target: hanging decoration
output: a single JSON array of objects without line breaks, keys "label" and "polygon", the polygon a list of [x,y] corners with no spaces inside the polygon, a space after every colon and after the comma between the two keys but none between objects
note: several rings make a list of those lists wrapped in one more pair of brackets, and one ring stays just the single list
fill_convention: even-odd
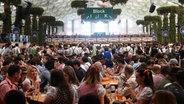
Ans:
[{"label": "hanging decoration", "polygon": [[113,6],[120,3],[121,4],[126,4],[128,0],[110,0],[111,5],[113,5]]},{"label": "hanging decoration", "polygon": [[181,35],[180,29],[183,25],[184,27],[184,18],[183,20],[184,16],[184,11],[183,7],[181,7],[179,8],[178,17],[178,23],[177,21],[178,25],[177,23],[178,31],[178,38],[179,42],[180,42],[184,43],[184,35],[182,33]]},{"label": "hanging decoration", "polygon": [[[179,7],[175,6],[168,6],[164,7],[161,7],[157,9],[157,13],[160,15],[164,15],[163,24],[162,30],[163,28],[163,30],[167,30],[168,32],[168,39],[167,37],[165,42],[169,42],[174,43],[178,41],[177,38],[178,38],[177,36],[179,35],[176,35],[176,22],[175,18],[176,16],[174,15],[178,14],[179,10]],[[169,17],[170,24],[169,25],[168,18]]]},{"label": "hanging decoration", "polygon": [[12,28],[11,14],[11,10],[10,5],[15,5],[15,6],[19,4],[21,4],[21,0],[2,0],[0,1],[4,3],[4,13],[5,15],[3,21],[3,34],[8,34],[12,32],[11,26]]},{"label": "hanging decoration", "polygon": [[145,28],[144,30],[145,25],[145,21],[143,20],[137,20],[136,23],[138,25],[142,25],[143,27],[142,28],[143,32],[145,32]]},{"label": "hanging decoration", "polygon": [[[32,14],[32,21],[31,19],[32,23],[32,29],[31,34],[33,35],[30,36],[31,42],[36,41],[37,44],[39,39],[38,38],[39,27],[38,29],[39,25],[38,27],[39,17],[43,14],[44,10],[44,9],[40,7],[32,7],[30,10],[30,14]],[[35,35],[34,37],[32,36]]]},{"label": "hanging decoration", "polygon": [[137,20],[136,23],[138,25],[145,25],[145,24],[144,20]]},{"label": "hanging decoration", "polygon": [[180,2],[178,3],[184,4],[184,0],[177,0]]},{"label": "hanging decoration", "polygon": [[30,14],[40,16],[43,14],[44,10],[43,8],[39,7],[32,7],[30,10]]},{"label": "hanging decoration", "polygon": [[152,35],[151,31],[152,32],[154,32],[155,33],[157,38],[156,37],[157,41],[157,42],[162,43],[163,41],[162,31],[161,28],[162,24],[161,17],[159,16],[146,16],[145,15],[144,20],[147,26],[148,24],[150,27],[150,35]]},{"label": "hanging decoration", "polygon": [[[49,35],[51,35],[50,32],[50,23],[51,23],[55,21],[55,17],[51,16],[41,16],[39,19],[39,33],[38,38],[40,39],[39,44],[43,45],[45,41],[44,37],[45,39],[45,35],[51,36]],[[46,34],[46,30],[48,30],[48,33],[49,34]],[[46,28],[48,27],[48,29]]]},{"label": "hanging decoration", "polygon": [[1,21],[5,19],[5,13],[0,13],[0,19]]},{"label": "hanging decoration", "polygon": [[86,8],[87,6],[87,2],[89,1],[83,0],[75,0],[71,2],[71,7],[74,8]]}]

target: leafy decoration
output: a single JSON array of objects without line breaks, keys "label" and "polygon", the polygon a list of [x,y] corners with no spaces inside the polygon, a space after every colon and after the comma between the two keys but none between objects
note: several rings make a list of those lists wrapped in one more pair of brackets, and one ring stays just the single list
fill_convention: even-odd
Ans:
[{"label": "leafy decoration", "polygon": [[1,2],[9,4],[18,5],[16,4],[21,4],[21,0],[1,0]]},{"label": "leafy decoration", "polygon": [[81,15],[84,14],[84,9],[78,9],[77,11],[77,15]]},{"label": "leafy decoration", "polygon": [[44,10],[43,8],[39,7],[32,7],[30,10],[30,14],[41,16],[43,14]]},{"label": "leafy decoration", "polygon": [[[178,35],[176,35],[176,27],[175,20],[176,22],[175,17],[176,17],[175,14],[178,14],[180,10],[179,7],[175,6],[167,6],[165,7],[161,7],[157,9],[157,13],[160,15],[164,15],[163,24],[163,30],[168,30],[169,34],[168,33],[168,38],[165,39],[165,42],[174,42],[178,41],[176,39]],[[170,25],[168,22],[168,14],[170,14],[169,18],[170,22]]]},{"label": "leafy decoration", "polygon": [[74,8],[86,8],[87,6],[87,2],[89,1],[81,0],[75,0],[71,2],[71,7]]},{"label": "leafy decoration", "polygon": [[[50,28],[50,25],[49,24],[55,21],[55,17],[51,16],[41,16],[39,19],[39,33],[38,38],[40,39],[39,44],[44,44],[44,40],[45,42],[44,37],[44,36],[46,33],[46,27],[48,26]],[[48,32],[49,34],[47,35],[50,35],[50,30]]]},{"label": "leafy decoration", "polygon": [[[162,25],[161,17],[159,16],[146,16],[144,17],[145,25],[148,25],[146,26],[147,28],[149,24],[151,29],[152,27],[154,29],[154,33],[156,33],[157,37],[157,42],[162,43],[163,38],[162,33],[161,27]],[[153,25],[153,27],[150,26]]]},{"label": "leafy decoration", "polygon": [[184,4],[184,0],[177,0],[182,4]]},{"label": "leafy decoration", "polygon": [[178,19],[178,25],[177,23],[178,29],[178,35],[177,33],[178,37],[178,41],[184,43],[184,35],[180,33],[180,29],[183,25],[184,27],[184,18],[183,20],[184,16],[184,11],[183,7],[181,7],[179,8]]},{"label": "leafy decoration", "polygon": [[128,0],[110,0],[111,5],[113,5],[113,6],[120,3],[121,4],[126,4]]},{"label": "leafy decoration", "polygon": [[64,22],[62,21],[56,21],[51,23],[50,22],[51,26],[64,26]]},{"label": "leafy decoration", "polygon": [[11,33],[12,32],[11,29],[12,31],[11,27],[12,23],[11,18],[11,10],[9,4],[6,4],[5,2],[4,7],[5,19],[3,21],[3,33]]},{"label": "leafy decoration", "polygon": [[5,18],[5,13],[0,13],[0,20],[4,20]]},{"label": "leafy decoration", "polygon": [[160,7],[157,9],[157,13],[160,15],[162,15],[166,13],[178,13],[179,11],[179,7],[175,6],[167,6],[165,7]]},{"label": "leafy decoration", "polygon": [[41,23],[45,23],[43,22],[47,23],[50,23],[55,21],[55,17],[51,16],[41,16],[39,19]]},{"label": "leafy decoration", "polygon": [[137,20],[136,23],[138,25],[145,25],[145,24],[144,20]]}]

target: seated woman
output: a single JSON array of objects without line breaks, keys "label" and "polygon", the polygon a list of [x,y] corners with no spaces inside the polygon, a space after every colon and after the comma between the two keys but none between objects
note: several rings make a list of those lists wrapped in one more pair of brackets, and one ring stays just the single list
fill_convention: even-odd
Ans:
[{"label": "seated woman", "polygon": [[79,82],[75,73],[74,69],[70,66],[65,66],[63,70],[64,76],[66,80],[73,89],[74,92],[73,93],[74,95],[72,96],[75,96],[75,99],[74,99],[77,104],[78,102],[78,92],[77,91],[79,86]]},{"label": "seated woman", "polygon": [[50,86],[49,86],[47,90],[47,94],[43,104],[73,104],[75,103],[73,99],[74,99],[74,95],[73,97],[71,89],[70,87],[66,80],[62,71],[60,70],[53,69],[51,72]]},{"label": "seated woman", "polygon": [[100,104],[104,104],[104,97],[106,93],[106,92],[100,81],[100,72],[98,68],[93,64],[91,67],[90,65],[90,67],[86,74],[85,81],[80,84],[82,85],[80,85],[78,90],[79,100],[80,98],[80,97],[87,94],[92,93],[96,95],[97,95],[100,100]]},{"label": "seated woman", "polygon": [[147,67],[142,67],[142,65],[140,65],[136,71],[135,73],[136,79],[138,86],[138,87],[134,89],[136,90],[131,89],[130,91],[131,97],[133,99],[128,99],[127,101],[131,104],[149,104],[151,100],[153,93],[153,81],[152,72],[148,69],[145,68]]},{"label": "seated woman", "polygon": [[30,66],[28,66],[27,71],[27,78],[23,81],[23,85],[28,93],[26,94],[30,95],[28,94],[32,94],[32,91],[36,91],[38,94],[40,87],[40,81],[41,81],[38,75],[38,68],[37,70],[36,66],[32,65]]}]

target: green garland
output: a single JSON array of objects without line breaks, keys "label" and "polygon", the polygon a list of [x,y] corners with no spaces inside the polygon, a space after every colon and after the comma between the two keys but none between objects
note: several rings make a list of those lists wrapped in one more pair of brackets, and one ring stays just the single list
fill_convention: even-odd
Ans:
[{"label": "green garland", "polygon": [[176,29],[175,18],[175,16],[176,18],[175,13],[171,13],[170,16],[170,26],[169,31],[170,35],[169,33],[170,41],[170,42],[174,43],[177,42],[176,39]]},{"label": "green garland", "polygon": [[144,28],[145,26],[145,21],[143,20],[137,20],[136,23],[138,25],[143,25],[143,29],[142,27],[144,33],[145,30]]},{"label": "green garland", "polygon": [[16,4],[21,4],[21,0],[0,0],[0,2],[6,3],[9,4],[18,5]]},{"label": "green garland", "polygon": [[[46,33],[46,27],[47,25],[51,26],[49,24],[55,21],[55,17],[51,16],[41,16],[39,19],[39,33],[38,38],[42,40],[39,41],[39,44],[43,45],[45,40],[44,37],[44,36]],[[50,29],[48,32],[49,34],[47,35],[50,35]],[[43,24],[44,23],[46,24]],[[43,27],[43,25],[44,25],[44,26]]]},{"label": "green garland", "polygon": [[[50,22],[50,26],[52,26],[52,34],[54,34],[57,33],[57,28],[58,30],[57,26],[64,26],[64,22],[62,21],[56,21],[51,23]],[[54,27],[56,29],[55,33],[54,32]]]},{"label": "green garland", "polygon": [[[87,2],[89,1],[83,0],[75,0],[71,2],[71,7],[74,8],[86,8],[87,6]],[[128,0],[110,0],[111,5],[113,5],[113,6],[120,3],[121,4],[126,4]]]},{"label": "green garland", "polygon": [[121,9],[113,9],[114,20],[115,19],[116,19],[118,15],[122,14],[121,13]]},{"label": "green garland", "polygon": [[121,4],[126,4],[128,0],[110,0],[111,5],[113,5],[113,6],[120,3]]},{"label": "green garland", "polygon": [[49,24],[52,26],[64,26],[64,22],[62,21],[56,21]]},{"label": "green garland", "polygon": [[145,21],[151,22],[158,21],[160,20],[160,16],[145,16],[144,18],[144,22]]},{"label": "green garland", "polygon": [[77,11],[77,15],[81,15],[84,14],[84,9],[78,9]]},{"label": "green garland", "polygon": [[51,16],[41,16],[39,19],[41,23],[45,23],[43,22],[47,23],[50,23],[55,21],[55,17]]},{"label": "green garland", "polygon": [[[168,17],[168,13],[166,13],[162,16],[164,16],[163,21],[163,25],[162,29],[163,31],[168,30],[169,30]],[[164,41],[165,43],[169,43],[170,39],[166,37],[164,37]]]},{"label": "green garland", "polygon": [[74,8],[86,8],[87,6],[87,2],[89,1],[81,0],[75,0],[71,2],[71,7]]},{"label": "green garland", "polygon": [[162,30],[162,22],[161,18],[158,18],[157,30],[159,31],[157,31],[158,37],[158,42],[163,43],[163,39]]},{"label": "green garland", "polygon": [[11,27],[12,23],[11,18],[11,10],[9,5],[8,4],[4,4],[4,5],[8,5],[7,6],[4,11],[5,15],[5,19],[3,21],[3,33],[9,33],[7,34],[12,33],[11,29],[12,31]]},{"label": "green garland", "polygon": [[168,30],[168,14],[166,13],[164,14],[163,23],[163,30]]},{"label": "green garland", "polygon": [[180,2],[178,3],[184,4],[184,0],[177,0]]},{"label": "green garland", "polygon": [[3,20],[3,33],[12,33],[12,31],[11,26],[12,28],[11,14],[10,4],[16,5],[21,4],[21,0],[2,0],[0,1],[4,3],[4,11],[5,17],[4,15],[5,18]]},{"label": "green garland", "polygon": [[[33,15],[32,22],[32,28],[31,34],[33,34],[32,32],[36,32],[38,34],[38,23],[36,16],[37,15]],[[36,37],[35,36],[33,40],[33,36],[31,35],[30,35],[30,39],[32,43],[34,40],[37,44],[38,42],[38,35]]]},{"label": "green garland", "polygon": [[136,23],[138,25],[145,25],[145,24],[144,20],[137,20]]},{"label": "green garland", "polygon": [[178,10],[180,11],[178,14],[178,38],[179,42],[180,42],[184,43],[184,35],[180,33],[180,30],[181,26],[184,26],[184,18],[183,20],[184,16],[184,11],[182,7]]},{"label": "green garland", "polygon": [[178,13],[179,11],[179,7],[175,6],[167,6],[165,7],[160,7],[157,9],[157,13],[160,15],[162,15],[166,13]]},{"label": "green garland", "polygon": [[24,35],[32,36],[31,31],[31,21],[29,16],[25,18],[25,24],[24,31]]},{"label": "green garland", "polygon": [[5,18],[5,13],[0,13],[0,20],[4,20]]},{"label": "green garland", "polygon": [[[43,14],[44,10],[43,8],[39,7],[32,7],[30,10],[30,14],[34,15],[33,16],[32,21],[32,27],[31,35],[32,33],[33,32],[39,33],[38,32],[38,22],[36,17],[39,16],[41,16]],[[36,41],[37,44],[38,42],[38,35],[37,33],[37,37],[32,37],[32,34],[31,36],[30,34],[31,42]]]},{"label": "green garland", "polygon": [[113,14],[116,15],[120,15],[122,10],[120,9],[113,9]]},{"label": "green garland", "polygon": [[149,24],[151,29],[151,24],[153,23],[154,34],[155,32],[157,35],[157,42],[162,43],[163,37],[162,38],[162,34],[161,30],[162,32],[161,28],[162,24],[161,17],[159,16],[145,16],[144,19],[146,27],[147,27],[147,29]]},{"label": "green garland", "polygon": [[[43,25],[39,20],[39,28],[38,39],[39,39],[38,43],[39,45],[43,45],[44,43],[44,36],[43,31],[44,33]],[[40,21],[40,16],[39,19]]]},{"label": "green garland", "polygon": [[44,10],[43,8],[39,7],[32,7],[30,10],[30,14],[37,15],[37,16],[41,16],[43,14]]},{"label": "green garland", "polygon": [[37,31],[38,28],[37,24],[38,22],[36,18],[36,15],[33,15],[32,22],[32,31]]},{"label": "green garland", "polygon": [[[157,9],[157,13],[160,15],[164,15],[163,24],[163,30],[168,30],[169,32],[168,37],[170,38],[166,38],[165,41],[166,42],[176,42],[177,40],[176,39],[178,35],[176,35],[176,29],[175,18],[175,14],[178,13],[179,13],[179,7],[175,6],[167,6],[165,7],[161,7]],[[168,20],[168,16],[167,18],[168,14],[169,12],[170,14],[170,18],[169,16],[170,22],[170,27],[168,27],[168,23],[169,25]]]}]

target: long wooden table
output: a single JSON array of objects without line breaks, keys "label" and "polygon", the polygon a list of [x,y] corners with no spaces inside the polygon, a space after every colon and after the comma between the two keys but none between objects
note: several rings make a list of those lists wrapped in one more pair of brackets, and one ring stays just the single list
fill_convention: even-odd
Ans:
[{"label": "long wooden table", "polygon": [[104,86],[109,84],[114,85],[118,85],[118,80],[114,79],[112,79],[108,80],[102,81],[102,85]]},{"label": "long wooden table", "polygon": [[43,93],[39,93],[38,95],[29,96],[27,97],[31,100],[28,100],[28,104],[31,102],[38,102],[43,103],[46,97],[46,96],[45,92],[43,95]]},{"label": "long wooden table", "polygon": [[[116,92],[112,94],[115,94],[115,98],[113,100],[111,97],[112,92],[111,94],[108,93],[106,94],[110,101],[110,104],[111,104],[116,100],[118,100],[122,102],[126,101],[126,97],[124,96],[123,95],[121,99],[118,99],[118,96]],[[104,87],[107,85],[109,85],[109,84],[117,87],[118,85],[118,80],[116,79],[109,79],[111,80],[106,80],[101,82]],[[128,104],[127,101],[126,104]]]},{"label": "long wooden table", "polygon": [[[46,98],[46,94],[45,93],[41,93],[36,96],[30,96],[29,98],[32,100],[40,102],[44,102],[45,98]],[[114,79],[109,79],[111,80],[102,81],[102,85],[104,86],[109,84],[112,85],[117,86],[118,84],[118,80]],[[107,95],[110,100],[111,103],[109,104],[112,104],[113,101],[115,101],[115,100],[111,100],[109,95]],[[125,97],[121,99],[123,100],[121,101],[124,101],[124,98],[127,99]]]}]

